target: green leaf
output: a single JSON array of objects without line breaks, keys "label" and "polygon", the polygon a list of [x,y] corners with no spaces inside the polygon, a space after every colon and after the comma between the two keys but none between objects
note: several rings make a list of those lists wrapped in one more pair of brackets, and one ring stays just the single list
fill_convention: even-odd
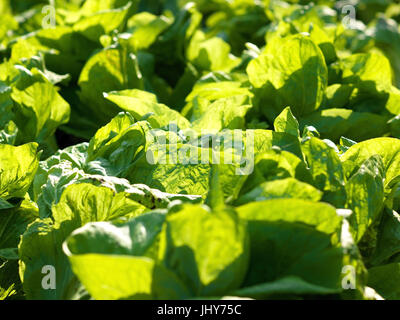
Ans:
[{"label": "green leaf", "polygon": [[261,283],[274,281],[287,276],[296,276],[309,283],[339,291],[339,284],[343,255],[342,251],[334,246],[332,242],[341,226],[341,218],[337,215],[334,207],[323,203],[315,203],[307,201],[294,199],[281,199],[252,203],[238,208],[239,216],[249,223],[250,240],[251,244],[250,254],[251,258],[249,271],[244,286],[253,286]]},{"label": "green leaf", "polygon": [[231,49],[230,45],[222,39],[217,37],[207,38],[203,32],[197,31],[194,35],[187,50],[186,54],[189,61],[195,66],[201,70],[208,71],[222,71],[229,72],[240,63],[240,59],[234,56],[230,53]]},{"label": "green leaf", "polygon": [[[182,299],[188,297],[187,291],[175,274],[162,266],[157,264],[151,259],[143,257],[132,257],[108,255],[91,254],[87,254],[83,256],[71,256],[70,259],[74,269],[73,270],[78,274],[85,286],[94,298],[100,300],[115,300],[119,299],[138,300],[145,300],[156,299],[165,300],[169,299],[173,300]],[[103,286],[107,286],[107,290],[103,290]],[[101,278],[101,284],[98,282]],[[113,270],[112,274],[109,270]]]},{"label": "green leaf", "polygon": [[[64,251],[68,256],[74,272],[95,299],[131,299],[135,300],[146,299],[182,299],[188,297],[189,293],[185,287],[174,273],[161,265],[157,261],[158,238],[166,215],[154,212],[140,216],[123,225],[115,225],[108,223],[91,223],[75,231],[64,243]],[[115,271],[110,273],[110,267]],[[103,283],[107,283],[106,289]]]},{"label": "green leaf", "polygon": [[152,45],[156,41],[158,36],[170,26],[173,21],[165,16],[156,16],[147,12],[142,12],[135,15],[128,20],[128,30],[132,30],[132,35],[128,41],[132,47],[136,50],[141,50],[146,49]]},{"label": "green leaf", "polygon": [[346,108],[350,101],[351,95],[355,88],[351,85],[345,84],[334,84],[327,87],[326,89],[324,102],[323,103],[324,109],[337,109]]},{"label": "green leaf", "polygon": [[13,120],[18,127],[19,131],[17,137],[17,143],[25,143],[35,141],[42,144],[48,138],[54,134],[58,126],[68,122],[70,114],[70,106],[60,95],[52,84],[37,70],[33,69],[31,73],[26,77],[21,77],[13,87],[11,97],[14,102],[14,118]]},{"label": "green leaf", "polygon": [[0,301],[10,299],[10,298],[23,299],[20,290],[20,283],[17,272],[15,272],[18,268],[18,261],[7,261],[3,262],[0,258]]},{"label": "green leaf", "polygon": [[[23,236],[19,246],[20,258],[20,275],[23,282],[24,290],[28,299],[67,299],[69,295],[75,293],[76,280],[73,276],[67,257],[62,251],[62,245],[66,238],[76,229],[81,227],[90,222],[99,221],[107,221],[123,217],[132,217],[143,212],[143,207],[135,201],[131,200],[123,193],[115,194],[112,190],[102,187],[96,187],[89,184],[71,185],[64,191],[58,204],[53,207],[53,221],[49,219],[43,220],[38,220],[31,225]],[[56,273],[56,290],[45,290],[42,286],[43,275],[42,271],[44,266],[54,266]]]},{"label": "green leaf", "polygon": [[323,193],[317,189],[307,183],[301,182],[293,178],[286,178],[286,179],[270,181],[262,183],[258,186],[253,189],[242,196],[234,203],[237,205],[242,205],[250,202],[257,201],[261,201],[273,199],[286,198],[292,198],[308,200],[318,202],[322,197]]},{"label": "green leaf", "polygon": [[[357,112],[346,109],[328,109],[313,113],[304,117],[300,121],[300,127],[311,126],[315,127],[320,133],[322,138],[329,139],[333,141],[338,141],[343,136],[356,141],[362,141],[382,136],[389,132],[389,128],[387,124],[387,117],[367,112]],[[377,124],[371,128],[370,123]]]},{"label": "green leaf", "polygon": [[11,286],[7,289],[6,290],[2,288],[0,288],[0,301],[2,300],[6,300],[8,298],[12,296],[16,293],[14,289],[14,287],[13,285]]},{"label": "green leaf", "polygon": [[342,218],[336,214],[335,208],[329,204],[313,202],[299,199],[275,199],[264,201],[251,203],[237,208],[240,218],[250,221],[268,221],[273,222],[277,221],[294,222],[299,222],[313,227],[317,230],[328,234],[332,234],[338,231],[341,227]]},{"label": "green leaf", "polygon": [[132,9],[137,9],[137,0],[105,0],[100,2],[96,0],[88,0],[83,3],[81,8],[80,10],[80,14],[84,16],[88,16],[96,13],[114,9],[119,8],[123,6],[126,6],[129,2],[132,7]]},{"label": "green leaf", "polygon": [[40,154],[37,153],[37,144],[32,143],[17,147],[8,145],[0,144],[0,197],[4,200],[8,200],[14,198],[24,198],[33,180],[38,168]]},{"label": "green leaf", "polygon": [[[25,199],[19,207],[6,210],[1,210],[0,215],[0,258],[7,259],[11,259],[10,257],[6,257],[5,254],[7,251],[10,255],[12,250],[16,250],[18,246],[20,240],[20,236],[24,234],[29,224],[33,222],[38,216],[37,207],[32,203],[26,200]],[[18,260],[18,251],[17,256],[15,260]]]},{"label": "green leaf", "polygon": [[254,150],[259,154],[271,151],[271,149],[286,151],[291,153],[297,156],[298,158],[303,159],[302,153],[299,140],[297,137],[287,133],[281,132],[273,132],[275,131],[256,129],[258,130],[247,130],[247,132],[252,132],[254,135]]},{"label": "green leaf", "polygon": [[9,296],[17,295],[17,299],[22,298],[22,287],[18,271],[18,261],[19,259],[18,246],[21,237],[25,232],[30,224],[38,217],[37,207],[34,203],[24,200],[19,207],[4,210],[0,210],[0,300],[8,297]]},{"label": "green leaf", "polygon": [[339,147],[342,153],[343,153],[347,152],[350,148],[356,144],[358,143],[354,141],[345,137],[341,137],[340,140],[340,145]]},{"label": "green leaf", "polygon": [[399,175],[400,161],[400,157],[399,153],[400,149],[400,140],[392,138],[378,138],[359,143],[351,147],[341,158],[341,160],[349,173],[354,172],[360,168],[363,163],[371,157],[375,155],[381,156],[383,163],[386,177],[385,182],[385,188],[391,189],[394,182]]},{"label": "green leaf", "polygon": [[305,36],[299,35],[282,38],[275,38],[268,44],[266,49],[258,58],[251,61],[247,69],[250,81],[256,88],[261,88],[264,97],[269,103],[269,108],[263,107],[263,112],[269,119],[273,119],[287,106],[291,106],[294,116],[299,117],[308,114],[318,109],[323,99],[325,89],[327,85],[328,72],[323,54],[317,45],[311,40]]},{"label": "green leaf", "polygon": [[147,122],[141,122],[135,123],[132,117],[125,114],[119,114],[108,124],[99,130],[91,140],[89,144],[88,155],[88,162],[99,161],[104,162],[104,159],[108,161],[108,167],[114,176],[125,178],[131,169],[132,165],[141,157],[146,145],[146,136],[150,128]]},{"label": "green leaf", "polygon": [[132,114],[135,119],[141,120],[150,114],[152,115],[147,120],[153,128],[161,128],[166,126],[173,122],[177,124],[179,128],[184,129],[190,127],[190,122],[176,111],[171,109],[165,105],[157,103],[155,96],[150,96],[146,93],[138,90],[124,90],[126,91],[111,92],[104,95],[106,99],[116,104],[121,109]]},{"label": "green leaf", "polygon": [[125,176],[130,182],[141,183],[168,193],[197,195],[206,196],[209,183],[209,175],[212,165],[220,166],[220,181],[225,197],[235,197],[239,191],[246,176],[250,174],[253,168],[253,158],[254,154],[253,143],[253,131],[238,132],[227,130],[217,134],[207,134],[199,136],[195,131],[187,131],[178,133],[177,128],[172,127],[168,132],[160,130],[152,130],[147,141],[146,151],[140,157]]},{"label": "green leaf", "polygon": [[282,132],[294,135],[295,136],[300,137],[299,124],[297,120],[293,115],[290,107],[288,107],[275,119],[274,126],[276,132]]},{"label": "green leaf", "polygon": [[217,296],[239,288],[244,278],[248,264],[248,238],[246,224],[239,220],[235,212],[221,211],[211,212],[199,206],[184,206],[181,211],[168,215],[161,239],[161,256],[165,266],[177,273],[190,290],[194,296]]},{"label": "green leaf", "polygon": [[319,47],[323,53],[327,64],[329,65],[331,63],[335,62],[337,58],[336,50],[334,44],[334,37],[329,34],[329,30],[327,31],[323,30],[322,27],[321,27],[316,24],[314,24],[310,26],[310,37]]},{"label": "green leaf", "polygon": [[390,210],[384,210],[382,216],[381,221],[379,226],[374,229],[375,233],[371,235],[369,240],[370,246],[366,248],[369,249],[366,253],[370,255],[366,258],[368,258],[368,262],[373,266],[377,266],[386,263],[388,263],[390,259],[400,253],[400,247],[399,243],[400,237],[400,215],[396,211]]},{"label": "green leaf", "polygon": [[158,62],[157,73],[162,74],[164,79],[169,83],[177,83],[181,75],[181,72],[175,72],[172,70],[183,70],[186,64],[185,53],[185,48],[187,48],[194,34],[201,24],[202,18],[202,14],[197,9],[195,3],[188,3],[185,5],[180,7],[175,17],[174,22],[169,28],[165,30],[156,42],[151,46],[151,52],[156,58]]},{"label": "green leaf", "polygon": [[114,177],[97,175],[86,175],[75,182],[77,183],[90,183],[96,186],[106,187],[117,193],[121,192],[125,192],[129,199],[133,200],[139,203],[149,209],[155,209],[166,208],[175,201],[194,203],[198,203],[202,201],[202,197],[197,195],[173,194],[166,193],[156,189],[152,189],[143,184],[137,184],[131,185],[128,180]]},{"label": "green leaf", "polygon": [[66,187],[85,175],[84,171],[86,162],[88,145],[87,142],[79,145],[73,146],[57,152],[45,161],[40,162],[38,170],[33,182],[32,188],[30,191],[31,198],[38,203],[40,215],[41,218],[47,218],[51,216],[51,209],[53,204],[57,203],[63,191]]},{"label": "green leaf", "polygon": [[130,196],[123,192],[117,194],[111,189],[103,187],[98,187],[88,184],[77,184],[68,187],[63,193],[59,202],[52,209],[53,216],[56,226],[60,225],[63,221],[68,221],[68,223],[76,226],[80,226],[93,221],[105,221],[117,218],[123,216],[134,216],[143,212],[143,206],[128,197]]},{"label": "green leaf", "polygon": [[349,219],[355,233],[354,237],[356,242],[359,242],[369,227],[379,219],[380,213],[383,208],[384,198],[384,170],[382,160],[378,155],[367,160],[360,168],[349,180],[346,184],[347,203],[347,207],[353,211],[353,215]]},{"label": "green leaf", "polygon": [[255,164],[254,171],[246,181],[241,193],[249,192],[254,189],[259,187],[263,183],[267,181],[276,181],[290,178],[294,178],[300,181],[313,184],[313,180],[311,175],[304,162],[294,155],[286,151],[274,150],[265,151],[255,158]]},{"label": "green leaf", "polygon": [[224,201],[225,203],[224,195],[221,189],[221,186],[219,178],[219,170],[217,166],[213,166],[211,167],[210,176],[210,181],[209,190],[205,204],[209,206],[211,209],[216,210],[223,209],[225,205]]},{"label": "green leaf", "polygon": [[[164,193],[158,190],[152,189],[145,185],[131,185],[127,180],[113,176],[115,169],[109,161],[101,158],[98,160],[88,161],[88,144],[84,143],[79,145],[73,146],[60,151],[47,160],[40,163],[39,169],[34,181],[32,193],[39,206],[41,218],[46,218],[51,216],[51,207],[58,202],[65,188],[72,184],[87,183],[97,186],[107,187],[117,193],[122,192],[129,194],[130,199],[134,200],[150,209],[159,208],[166,208],[173,201],[178,200],[197,203],[201,201],[201,197],[189,195],[180,195]],[[130,118],[126,116],[125,120],[129,122]]]},{"label": "green leaf", "polygon": [[74,32],[73,27],[58,25],[56,27],[43,29],[31,33],[22,38],[18,39],[17,43],[13,46],[12,57],[15,62],[19,61],[24,58],[30,59],[34,56],[38,56],[43,55],[47,68],[52,71],[58,74],[70,74],[73,79],[77,79],[82,68],[85,62],[90,56],[97,45],[90,41],[82,35]]},{"label": "green leaf", "polygon": [[138,61],[136,56],[127,52],[122,49],[108,49],[101,51],[94,55],[88,60],[81,73],[79,80],[79,85],[81,89],[80,96],[81,100],[91,111],[94,118],[102,125],[106,124],[111,118],[117,115],[120,110],[117,106],[108,101],[103,97],[103,93],[115,90],[122,90],[130,88],[134,88],[143,89],[143,83],[142,76],[139,68]]},{"label": "green leaf", "polygon": [[395,80],[396,86],[400,86],[399,70],[400,72],[400,61],[398,57],[398,53],[400,49],[400,35],[397,23],[382,16],[379,16],[373,29],[373,33],[374,39],[376,46],[382,50],[385,54],[389,60],[395,72]]},{"label": "green leaf", "polygon": [[0,143],[3,144],[15,145],[16,140],[18,135],[18,128],[15,124],[14,122],[10,121],[5,125],[4,129],[0,131]]},{"label": "green leaf", "polygon": [[232,293],[232,295],[241,297],[245,297],[262,300],[269,299],[276,297],[314,295],[322,295],[333,294],[338,293],[338,289],[321,286],[317,285],[307,282],[302,279],[298,277],[292,276],[288,276],[277,280],[248,287],[240,289]]},{"label": "green leaf", "polygon": [[394,264],[389,264],[372,268],[368,270],[369,274],[369,278],[368,285],[373,288],[384,298],[388,300],[398,300],[400,297],[400,292],[397,284],[400,280],[400,263],[392,263]]},{"label": "green leaf", "polygon": [[124,7],[117,9],[108,10],[99,12],[87,17],[83,18],[74,24],[73,28],[75,32],[80,33],[90,40],[94,42],[98,42],[101,36],[105,34],[109,34],[115,30],[122,30],[127,18],[131,4],[129,4]]},{"label": "green leaf", "polygon": [[[158,189],[164,192],[176,194],[182,194],[199,195],[205,198],[208,192],[209,180],[209,175],[213,162],[210,156],[211,150],[207,148],[199,148],[187,146],[183,146],[177,149],[171,146],[172,158],[174,153],[179,154],[193,154],[192,158],[183,159],[184,163],[166,163],[161,160],[167,158],[162,151],[160,160],[148,162],[147,157],[143,157],[132,169],[126,177],[129,181],[145,184],[152,188]],[[236,158],[233,165],[227,164],[219,164],[221,173],[221,185],[225,197],[234,196],[240,188],[245,176],[239,175],[240,171],[240,160]],[[223,159],[223,151],[215,156]],[[202,159],[207,159],[205,164],[201,164]],[[191,160],[195,164],[190,164]],[[203,153],[203,158],[200,154]]]},{"label": "green leaf", "polygon": [[158,252],[158,242],[160,233],[166,217],[163,212],[154,211],[134,218],[123,224],[119,224],[107,222],[97,222],[89,223],[81,228],[73,232],[64,245],[64,248],[67,254],[81,255],[90,253],[93,254],[111,254],[120,255],[143,256],[156,259]]},{"label": "green leaf", "polygon": [[370,53],[366,54],[355,54],[341,61],[341,67],[343,71],[343,84],[353,84],[362,89],[388,90],[392,85],[392,73],[390,63],[388,59],[384,55],[375,53]]},{"label": "green leaf", "polygon": [[208,108],[208,105],[215,101],[229,97],[234,101],[233,97],[240,96],[246,96],[252,99],[253,95],[248,88],[242,87],[242,83],[237,81],[213,81],[209,82],[204,80],[196,83],[192,90],[186,98],[187,104],[181,113],[193,122],[199,119],[205,113]]},{"label": "green leaf", "polygon": [[[363,257],[352,234],[352,231],[348,220],[349,216],[353,212],[346,212],[349,210],[337,210],[337,214],[342,217],[343,217],[340,235],[340,243],[344,253],[343,257],[342,282],[342,288],[341,297],[343,299],[348,299],[352,300],[357,299],[363,299],[371,295],[367,292],[366,288],[368,276],[368,273],[364,263]],[[352,290],[344,289],[350,284]]]},{"label": "green leaf", "polygon": [[201,131],[212,131],[217,132],[226,129],[234,130],[235,129],[245,129],[245,116],[252,107],[249,103],[247,96],[236,96],[217,100],[208,106],[207,110],[195,121],[192,124],[194,130]]},{"label": "green leaf", "polygon": [[341,207],[344,203],[346,199],[344,189],[345,177],[341,162],[336,151],[323,141],[314,137],[305,141],[302,146],[303,151],[316,187],[320,190],[326,192],[325,199],[331,201]]}]

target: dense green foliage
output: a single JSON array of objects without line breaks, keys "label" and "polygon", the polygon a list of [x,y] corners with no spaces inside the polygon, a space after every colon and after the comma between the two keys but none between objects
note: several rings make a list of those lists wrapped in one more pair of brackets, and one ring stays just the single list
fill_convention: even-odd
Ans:
[{"label": "dense green foliage", "polygon": [[343,11],[339,1],[217,0],[55,0],[54,17],[47,1],[0,0],[0,263],[0,299],[219,299],[226,297],[265,299],[293,298],[362,299],[400,299],[400,181],[400,27],[400,5],[397,1],[375,0],[353,0],[357,21]]}]

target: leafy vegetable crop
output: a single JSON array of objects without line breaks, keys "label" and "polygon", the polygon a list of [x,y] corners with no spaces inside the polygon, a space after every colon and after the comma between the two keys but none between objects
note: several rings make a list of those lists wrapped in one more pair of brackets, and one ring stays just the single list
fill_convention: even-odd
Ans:
[{"label": "leafy vegetable crop", "polygon": [[227,297],[262,299],[400,299],[400,85],[400,5],[398,1],[360,0],[351,2],[357,18],[345,14],[339,1],[219,0],[151,0],[58,0],[52,1],[0,0],[0,273],[0,299],[220,299]]}]

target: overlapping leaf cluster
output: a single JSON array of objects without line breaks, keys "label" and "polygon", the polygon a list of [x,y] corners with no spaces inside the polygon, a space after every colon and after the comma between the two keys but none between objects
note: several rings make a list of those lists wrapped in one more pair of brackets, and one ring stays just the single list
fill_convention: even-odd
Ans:
[{"label": "overlapping leaf cluster", "polygon": [[[214,0],[179,1],[101,0],[55,0],[55,26],[49,27],[49,11],[43,9],[47,1],[0,0],[0,255],[0,299],[220,299],[226,297],[262,299],[297,298],[366,299],[400,299],[400,45],[400,5],[395,1],[354,1],[358,21],[343,16],[341,2],[334,1]],[[227,148],[227,135],[240,141],[240,150]],[[54,287],[46,273],[48,265],[56,271]]]}]

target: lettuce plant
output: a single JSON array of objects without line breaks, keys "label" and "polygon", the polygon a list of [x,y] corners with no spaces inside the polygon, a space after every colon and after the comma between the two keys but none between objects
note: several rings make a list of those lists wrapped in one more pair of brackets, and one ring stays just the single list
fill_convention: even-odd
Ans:
[{"label": "lettuce plant", "polygon": [[399,4],[387,1],[352,1],[357,16],[344,15],[338,1],[218,0],[175,1],[113,0],[55,0],[52,8],[46,1],[0,0],[0,225],[0,299],[57,300],[100,299],[248,299],[400,299],[400,51]]}]

